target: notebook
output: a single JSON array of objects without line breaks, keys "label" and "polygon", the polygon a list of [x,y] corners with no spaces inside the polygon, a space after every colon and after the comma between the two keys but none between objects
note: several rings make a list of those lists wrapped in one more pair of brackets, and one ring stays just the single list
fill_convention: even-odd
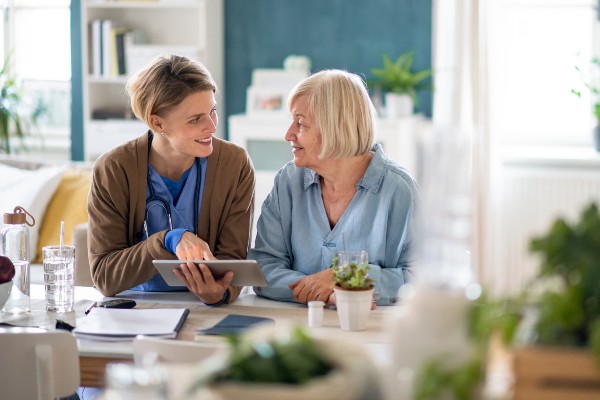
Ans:
[{"label": "notebook", "polygon": [[77,326],[72,332],[78,337],[96,340],[115,341],[133,340],[138,335],[168,338],[175,338],[181,329],[189,313],[189,309],[184,308],[178,309],[122,309],[100,308],[92,308],[88,315],[77,320]]},{"label": "notebook", "polygon": [[274,323],[274,319],[263,317],[252,316],[233,314],[229,314],[215,325],[211,328],[198,330],[197,333],[201,335],[221,335],[234,336],[238,335],[247,329],[257,324],[271,322],[269,323]]}]

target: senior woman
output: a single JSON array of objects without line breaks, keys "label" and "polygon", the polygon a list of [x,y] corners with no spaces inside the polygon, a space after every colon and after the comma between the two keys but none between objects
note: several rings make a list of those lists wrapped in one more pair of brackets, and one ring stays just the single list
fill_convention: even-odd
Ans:
[{"label": "senior woman", "polygon": [[151,262],[156,259],[202,260],[225,259],[245,259],[248,249],[253,208],[255,179],[252,164],[245,150],[215,137],[218,121],[215,83],[207,69],[201,64],[179,56],[172,55],[158,58],[127,81],[126,85],[134,114],[149,126],[147,133],[104,154],[95,163],[91,189],[88,200],[89,224],[88,237],[91,272],[95,285],[104,295],[111,296],[127,289],[154,291],[189,290],[206,304],[214,305],[233,301],[239,294],[241,288],[230,286],[232,271],[216,280],[206,266],[184,263],[181,272],[176,271],[182,282],[182,287],[168,287]]},{"label": "senior woman", "polygon": [[255,245],[247,257],[259,262],[268,282],[268,287],[254,289],[257,294],[271,299],[304,303],[315,299],[335,304],[331,261],[335,253],[344,250],[367,250],[371,268],[369,274],[375,281],[375,291],[378,305],[390,305],[396,303],[398,289],[408,279],[416,214],[417,184],[406,170],[385,155],[380,145],[373,145],[375,126],[375,111],[363,82],[358,76],[341,70],[326,70],[315,74],[300,82],[291,92],[287,103],[293,118],[284,138],[292,146],[293,160],[278,171],[272,190],[264,202],[258,224]]}]

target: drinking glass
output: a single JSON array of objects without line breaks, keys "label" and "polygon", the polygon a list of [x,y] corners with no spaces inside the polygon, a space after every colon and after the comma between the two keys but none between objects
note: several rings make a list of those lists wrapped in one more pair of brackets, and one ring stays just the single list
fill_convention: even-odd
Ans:
[{"label": "drinking glass", "polygon": [[43,259],[46,311],[65,312],[73,311],[74,299],[74,270],[75,246],[47,246],[43,247]]},{"label": "drinking glass", "polygon": [[357,265],[368,264],[368,253],[365,251],[342,251],[337,254],[338,258],[338,265],[343,266],[353,264]]}]

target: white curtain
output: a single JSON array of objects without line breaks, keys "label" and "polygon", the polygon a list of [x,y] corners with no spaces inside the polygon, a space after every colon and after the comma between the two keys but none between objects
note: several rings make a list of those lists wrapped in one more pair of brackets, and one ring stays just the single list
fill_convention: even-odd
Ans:
[{"label": "white curtain", "polygon": [[470,238],[471,264],[476,280],[488,286],[492,274],[487,268],[491,255],[489,220],[491,210],[490,197],[490,182],[492,159],[490,150],[491,142],[488,123],[487,59],[486,50],[487,44],[485,0],[433,0],[433,52],[434,86],[433,112],[434,140],[436,133],[442,135],[455,134],[455,139],[467,144],[469,151],[465,152],[465,157],[470,157],[470,176],[459,177],[470,180]]}]

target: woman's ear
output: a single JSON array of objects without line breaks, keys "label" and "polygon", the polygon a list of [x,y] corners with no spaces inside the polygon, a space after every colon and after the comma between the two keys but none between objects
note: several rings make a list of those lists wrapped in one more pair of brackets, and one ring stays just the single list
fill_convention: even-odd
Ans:
[{"label": "woman's ear", "polygon": [[150,125],[151,130],[154,132],[159,134],[162,133],[163,128],[162,126],[162,122],[161,118],[157,115],[153,114],[151,114],[149,119]]}]

